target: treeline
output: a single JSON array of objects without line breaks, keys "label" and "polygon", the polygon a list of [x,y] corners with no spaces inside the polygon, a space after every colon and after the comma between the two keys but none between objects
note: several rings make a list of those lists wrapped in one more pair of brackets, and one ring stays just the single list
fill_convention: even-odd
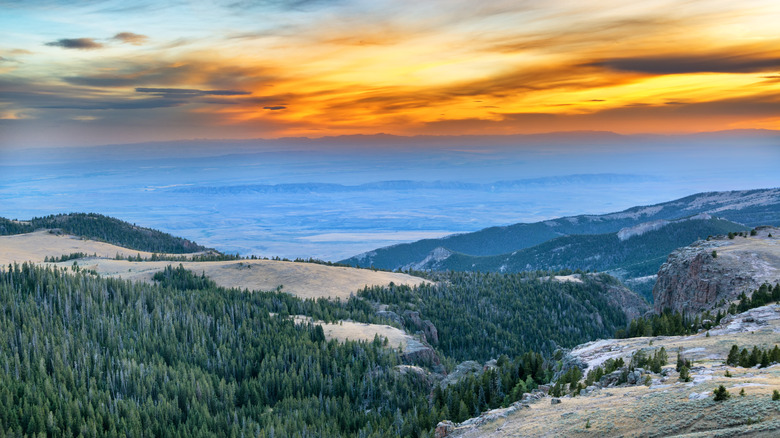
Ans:
[{"label": "treeline", "polygon": [[430,383],[418,373],[400,373],[394,368],[402,362],[397,351],[381,347],[383,342],[326,342],[321,327],[296,323],[283,313],[305,311],[308,306],[336,314],[355,314],[346,303],[302,301],[285,294],[240,291],[209,287],[193,290],[176,289],[192,275],[173,267],[167,271],[168,287],[68,273],[61,269],[23,264],[0,270],[0,433],[9,436],[287,436],[411,436],[429,436],[440,417],[429,401]]},{"label": "treeline", "polygon": [[760,307],[770,303],[780,301],[780,283],[777,283],[773,288],[768,283],[764,283],[748,297],[743,291],[739,297],[739,303],[732,303],[729,307],[729,313],[734,314],[744,312],[753,308]]},{"label": "treeline", "polygon": [[71,213],[37,217],[25,222],[12,221],[5,218],[0,218],[0,235],[22,234],[32,232],[39,229],[60,229],[66,233],[141,251],[164,253],[191,253],[208,249],[189,240],[148,228],[137,226],[121,220],[98,214],[90,213]]},{"label": "treeline", "polygon": [[707,330],[719,324],[726,315],[739,313],[774,302],[780,301],[780,282],[773,287],[769,283],[764,283],[749,296],[744,291],[740,294],[738,303],[731,303],[725,312],[720,310],[714,315],[708,310],[699,315],[692,316],[666,309],[659,315],[651,315],[633,319],[625,329],[621,328],[615,331],[615,338],[622,338],[664,336],[678,336],[698,333],[701,330]]},{"label": "treeline", "polygon": [[[628,322],[623,310],[609,302],[606,285],[613,279],[605,275],[582,276],[583,283],[559,282],[541,277],[538,273],[505,274],[468,272],[451,272],[436,274],[437,284],[428,283],[413,287],[395,285],[365,288],[357,295],[370,301],[388,305],[388,310],[401,314],[406,310],[419,311],[421,319],[430,319],[438,330],[438,349],[456,361],[471,360],[485,361],[505,354],[511,357],[517,357],[531,350],[549,354],[559,346],[570,347],[593,339],[611,336],[618,327],[624,327]],[[405,328],[411,331],[417,330],[411,325]]]},{"label": "treeline", "polygon": [[[249,260],[250,258],[243,258],[238,254],[224,254],[214,251],[209,251],[202,254],[190,254],[184,255],[162,254],[154,253],[149,257],[143,257],[139,254],[125,256],[117,252],[113,260],[125,260],[135,262],[160,261],[179,262],[189,261],[198,262],[228,261],[243,260]],[[251,259],[257,259],[253,255]]]},{"label": "treeline", "polygon": [[199,276],[195,275],[192,271],[185,269],[181,263],[178,267],[174,268],[169,264],[163,271],[156,272],[151,279],[158,282],[164,287],[183,290],[195,290],[214,289],[218,288],[217,284],[203,273]]},{"label": "treeline", "polygon": [[738,345],[733,345],[730,350],[726,360],[726,365],[737,366],[748,368],[753,367],[757,365],[761,368],[767,367],[774,363],[780,363],[780,348],[776,345],[772,348],[762,349],[755,345],[750,351],[746,348],[739,349]]},{"label": "treeline", "polygon": [[702,329],[706,330],[720,323],[721,319],[726,316],[726,313],[719,310],[717,314],[713,315],[708,311],[692,317],[684,313],[676,312],[666,309],[659,315],[654,314],[644,317],[633,318],[626,328],[621,328],[615,331],[615,338],[621,339],[626,338],[641,337],[664,336],[680,336],[698,333]]},{"label": "treeline", "polygon": [[537,388],[539,384],[549,382],[552,377],[551,364],[538,353],[528,352],[512,360],[506,355],[500,356],[496,362],[496,366],[489,368],[480,374],[471,374],[444,388],[438,385],[434,389],[432,399],[432,407],[438,418],[459,422],[477,416],[482,412],[500,407],[505,407],[521,399],[523,394]]},{"label": "treeline", "polygon": [[[64,254],[58,257],[56,256],[50,256],[52,257],[47,256],[43,259],[45,263],[55,263],[62,262],[79,259],[83,258],[88,257],[88,254],[81,252],[74,252],[76,253]],[[98,255],[94,254],[92,255],[95,257]]]}]

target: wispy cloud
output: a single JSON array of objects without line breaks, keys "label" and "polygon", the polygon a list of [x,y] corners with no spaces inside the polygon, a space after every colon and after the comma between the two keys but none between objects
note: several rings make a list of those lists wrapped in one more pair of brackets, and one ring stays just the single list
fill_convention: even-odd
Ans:
[{"label": "wispy cloud", "polygon": [[148,36],[129,32],[120,32],[113,36],[112,39],[123,43],[127,43],[135,45],[139,45],[143,44],[148,41]]},{"label": "wispy cloud", "polygon": [[[359,0],[226,0],[189,2],[186,9],[148,0],[126,3],[106,3],[51,1],[44,6],[19,3],[13,9],[28,29],[47,27],[47,35],[91,35],[95,38],[62,38],[45,44],[70,51],[40,50],[38,35],[19,26],[5,45],[24,52],[24,64],[8,49],[0,52],[4,112],[34,115],[38,124],[51,119],[63,124],[87,110],[134,113],[126,122],[156,127],[170,137],[191,135],[190,125],[229,136],[313,136],[385,132],[396,134],[439,133],[514,133],[597,128],[622,132],[652,132],[714,130],[734,125],[770,126],[780,90],[777,21],[780,4],[770,0],[758,0],[749,7],[737,2],[685,1],[685,6],[670,8],[667,0],[652,0],[628,5],[618,0],[591,2],[492,0],[371,1]],[[101,117],[99,125],[122,124],[122,118]],[[115,31],[106,33],[101,22],[110,24]],[[155,111],[129,111],[147,107]]]}]

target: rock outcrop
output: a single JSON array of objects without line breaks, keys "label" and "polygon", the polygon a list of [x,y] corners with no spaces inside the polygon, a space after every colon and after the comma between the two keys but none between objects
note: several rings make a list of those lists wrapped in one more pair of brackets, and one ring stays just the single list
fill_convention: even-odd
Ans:
[{"label": "rock outcrop", "polygon": [[623,310],[628,320],[631,320],[643,315],[651,310],[651,307],[646,300],[636,293],[617,282],[613,283],[608,283],[603,286],[606,288],[608,300],[611,304]]},{"label": "rock outcrop", "polygon": [[743,292],[750,294],[762,284],[766,282],[773,284],[780,282],[780,229],[772,227],[759,227],[756,231],[756,235],[737,236],[731,239],[722,236],[705,241],[699,241],[689,246],[674,251],[660,268],[653,291],[655,312],[659,313],[668,308],[673,311],[691,313],[725,308]]},{"label": "rock outcrop", "polygon": [[415,364],[437,368],[440,364],[439,358],[431,346],[424,342],[417,341],[416,339],[409,339],[403,351],[402,357],[406,363]]},{"label": "rock outcrop", "polygon": [[434,438],[444,438],[450,435],[456,426],[450,421],[443,421],[438,423],[435,429]]},{"label": "rock outcrop", "polygon": [[419,312],[407,310],[403,314],[404,319],[418,331],[423,336],[425,341],[436,346],[439,342],[438,335],[438,330],[430,320],[421,320]]}]

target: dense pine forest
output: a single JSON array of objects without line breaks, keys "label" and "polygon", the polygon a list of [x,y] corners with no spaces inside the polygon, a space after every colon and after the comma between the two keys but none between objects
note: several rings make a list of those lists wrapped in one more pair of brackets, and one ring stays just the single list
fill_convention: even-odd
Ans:
[{"label": "dense pine forest", "polygon": [[60,229],[65,233],[105,242],[135,250],[162,253],[191,253],[208,249],[189,240],[148,228],[141,227],[113,218],[93,213],[70,213],[34,218],[28,221],[14,221],[4,218],[0,218],[0,235],[8,235],[28,233],[41,229]]},{"label": "dense pine forest", "polygon": [[[465,272],[449,272],[436,275],[437,283],[412,287],[396,285],[366,288],[357,294],[361,298],[389,305],[390,310],[402,315],[405,310],[417,311],[422,319],[429,319],[438,330],[438,347],[445,355],[458,361],[469,360],[487,361],[505,354],[511,357],[517,357],[529,350],[551,353],[559,346],[569,347],[601,337],[610,337],[617,328],[625,327],[628,321],[623,310],[611,302],[604,286],[616,280],[606,275],[583,275],[583,283],[557,281],[549,277],[550,273],[528,273],[508,274]],[[407,330],[414,332],[415,328],[407,323]]]},{"label": "dense pine forest", "polygon": [[[372,342],[326,341],[322,326],[295,323],[288,315],[301,314],[324,320],[348,319],[380,322],[368,301],[354,297],[347,301],[303,300],[281,292],[252,292],[216,287],[212,281],[179,267],[170,267],[156,276],[154,285],[100,277],[88,272],[22,264],[0,269],[0,436],[328,436],[394,436],[427,437],[440,419],[463,419],[490,408],[508,404],[551,377],[550,363],[537,353],[528,352],[513,359],[502,356],[496,369],[443,388],[426,372],[401,372],[402,355],[378,338]],[[459,357],[469,353],[455,351],[456,345],[447,348]]]},{"label": "dense pine forest", "polygon": [[[400,360],[397,352],[382,347],[380,339],[370,343],[326,341],[321,326],[297,324],[282,315],[291,309],[294,298],[278,293],[255,293],[211,288],[186,290],[128,282],[24,264],[0,271],[0,431],[6,435],[91,436],[277,436],[417,436],[435,424],[428,405],[429,383],[414,373],[402,374],[394,371]],[[346,313],[344,305],[330,304]]]}]

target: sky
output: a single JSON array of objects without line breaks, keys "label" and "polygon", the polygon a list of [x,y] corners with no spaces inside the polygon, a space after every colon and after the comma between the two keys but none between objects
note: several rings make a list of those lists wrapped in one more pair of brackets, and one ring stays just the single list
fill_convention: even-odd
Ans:
[{"label": "sky", "polygon": [[118,1],[0,0],[0,147],[74,146],[208,138],[224,139],[334,136],[355,134],[436,135],[508,134],[587,130],[601,130],[622,133],[683,133],[737,129],[780,129],[780,2],[773,0],[522,1],[484,0],[264,0]]}]

